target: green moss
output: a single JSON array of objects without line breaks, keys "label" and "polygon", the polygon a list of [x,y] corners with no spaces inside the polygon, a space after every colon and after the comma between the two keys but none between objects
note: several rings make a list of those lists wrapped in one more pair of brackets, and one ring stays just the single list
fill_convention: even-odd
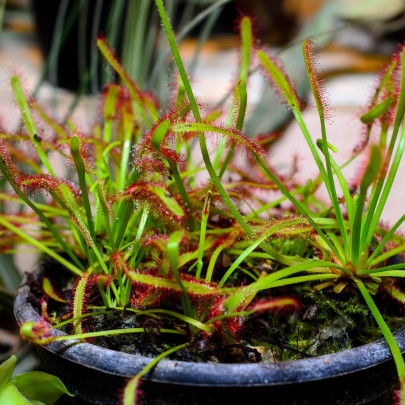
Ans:
[{"label": "green moss", "polygon": [[[332,291],[317,291],[307,286],[294,286],[289,289],[272,290],[272,294],[285,295],[296,297],[301,304],[301,309],[297,314],[286,316],[262,314],[260,320],[256,319],[246,325],[247,330],[258,330],[253,338],[246,338],[253,347],[259,347],[263,358],[270,361],[291,360],[333,353],[359,346],[376,340],[382,337],[381,333],[370,314],[366,305],[361,299],[350,287],[338,295]],[[404,318],[387,314],[386,320],[392,330],[396,330],[404,325]],[[387,304],[383,297],[379,297],[382,307]],[[270,327],[257,328],[259,322]]]}]

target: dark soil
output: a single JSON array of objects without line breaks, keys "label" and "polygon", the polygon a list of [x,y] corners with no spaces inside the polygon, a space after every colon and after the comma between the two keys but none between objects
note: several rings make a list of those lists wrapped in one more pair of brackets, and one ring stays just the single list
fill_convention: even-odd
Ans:
[{"label": "dark soil", "polygon": [[[240,362],[279,361],[311,357],[352,348],[375,340],[382,337],[365,305],[350,285],[340,295],[330,291],[316,291],[307,286],[295,286],[271,291],[272,296],[285,296],[297,298],[300,309],[296,312],[263,313],[249,318],[237,336],[227,336],[215,335],[211,337],[201,333],[194,336],[188,335],[189,345],[184,349],[175,353],[171,358],[186,361]],[[162,317],[138,316],[128,311],[117,310],[111,313],[89,317],[83,322],[84,332],[132,328],[146,328],[148,333],[127,334],[94,338],[87,342],[113,350],[153,357],[176,345],[184,343],[184,336],[164,334],[160,332],[162,328],[185,328],[182,322]],[[41,278],[36,279],[29,273],[27,282],[31,288],[30,302],[41,314],[41,303],[44,299],[42,288],[43,277],[50,278],[54,288],[65,300],[71,300],[74,281],[70,274],[48,259],[42,263]],[[404,325],[405,307],[389,298],[382,290],[374,297],[393,331]],[[57,302],[46,297],[47,303],[47,313],[60,319],[71,318],[71,305]],[[87,303],[96,306],[103,305],[96,290],[88,292]],[[63,329],[67,333],[72,333],[72,327],[68,326]],[[167,308],[177,310],[181,312],[181,308]]]}]

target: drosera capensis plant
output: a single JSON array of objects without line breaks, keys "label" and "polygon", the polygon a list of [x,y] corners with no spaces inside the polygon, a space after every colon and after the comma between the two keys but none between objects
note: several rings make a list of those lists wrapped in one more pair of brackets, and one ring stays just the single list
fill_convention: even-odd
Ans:
[{"label": "drosera capensis plant", "polygon": [[[19,214],[0,216],[3,233],[2,246],[5,251],[13,251],[15,244],[28,245],[54,259],[71,272],[75,282],[69,305],[49,278],[42,279],[41,323],[22,324],[21,335],[39,344],[65,339],[91,340],[129,336],[141,345],[141,336],[159,337],[160,345],[157,356],[125,387],[122,400],[125,405],[134,404],[139,380],[164,357],[180,354],[186,350],[198,357],[196,342],[203,342],[214,354],[225,361],[258,361],[261,355],[250,356],[249,321],[265,314],[281,319],[287,313],[299,311],[300,303],[293,289],[291,294],[279,294],[280,288],[308,286],[307,291],[332,294],[338,303],[346,292],[363,297],[364,305],[373,315],[393,354],[400,382],[401,404],[404,400],[405,366],[396,342],[373,297],[382,289],[396,301],[405,300],[396,280],[404,275],[403,264],[388,263],[405,249],[405,240],[395,233],[405,216],[387,230],[378,224],[405,147],[405,134],[401,127],[405,104],[404,79],[401,49],[384,71],[371,105],[361,118],[367,128],[367,139],[354,154],[368,153],[369,158],[355,192],[331,154],[336,150],[327,139],[325,121],[328,114],[320,76],[313,59],[310,39],[303,43],[303,54],[320,119],[321,139],[313,141],[301,115],[302,104],[278,61],[263,51],[255,49],[250,18],[244,17],[240,21],[241,49],[240,64],[229,111],[221,123],[222,111],[207,112],[196,100],[180,55],[162,0],[155,0],[179,74],[177,96],[172,109],[162,112],[153,96],[143,92],[128,76],[103,37],[98,40],[98,49],[115,71],[121,83],[106,86],[102,95],[101,115],[90,134],[81,134],[70,120],[66,125],[57,124],[23,89],[17,76],[13,76],[11,82],[26,130],[17,134],[1,134],[0,169],[11,188],[9,193],[2,193],[1,198],[28,207]],[[246,111],[249,71],[253,61],[260,66],[294,113],[319,170],[319,177],[300,186],[277,174],[269,164],[266,152],[259,143],[242,133]],[[92,320],[114,315],[135,317],[134,327],[92,329]],[[60,154],[75,172],[75,183],[58,177],[49,157],[50,153]],[[34,146],[38,156],[35,160],[12,147],[16,141]],[[315,192],[323,182],[328,192],[330,205],[321,202]],[[249,160],[249,170],[244,169],[232,159],[240,150]],[[70,308],[67,315],[59,316],[52,310],[57,304]],[[50,338],[48,331],[58,327],[69,334]],[[379,143],[369,146],[372,131],[380,131]],[[280,215],[279,204],[290,203],[289,215]],[[38,131],[46,125],[54,136],[48,137]],[[214,154],[211,149],[211,140],[220,143]],[[38,202],[37,192],[45,192],[45,201]],[[263,198],[263,189],[277,199]],[[198,147],[200,159],[194,158]]]}]

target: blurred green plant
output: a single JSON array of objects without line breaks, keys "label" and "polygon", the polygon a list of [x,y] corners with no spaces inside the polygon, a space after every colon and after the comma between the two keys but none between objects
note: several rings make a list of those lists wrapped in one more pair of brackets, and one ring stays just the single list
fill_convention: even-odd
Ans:
[{"label": "blurred green plant", "polygon": [[59,378],[42,372],[33,371],[20,374],[14,377],[12,377],[17,361],[16,356],[12,356],[0,365],[0,403],[3,405],[53,405],[61,396],[65,394],[73,396],[66,388]]},{"label": "blurred green plant", "polygon": [[[96,40],[98,35],[102,34],[117,53],[129,77],[145,91],[152,91],[162,104],[167,103],[170,90],[167,85],[168,74],[166,62],[169,54],[153,4],[150,0],[101,2],[94,3],[87,0],[64,0],[51,7],[55,9],[56,17],[51,15],[49,21],[43,20],[43,9],[47,2],[33,2],[38,15],[39,31],[44,40],[49,41],[49,27],[42,28],[41,25],[51,24],[54,28],[49,46],[49,51],[41,79],[34,91],[34,96],[46,78],[56,85],[66,83],[73,91],[77,87],[76,98],[68,112],[71,113],[77,104],[79,98],[86,91],[96,94],[103,85],[111,81],[111,73],[102,66],[96,47]],[[184,2],[177,0],[168,0],[167,4],[169,16],[176,21],[179,42],[188,36],[198,26],[197,42],[191,66],[195,66],[202,46],[209,36],[223,6],[232,0],[196,0]],[[58,78],[58,72],[65,72],[66,65],[68,65],[67,77]],[[77,77],[77,83],[72,82],[72,77]],[[72,39],[77,37],[77,45]]]}]

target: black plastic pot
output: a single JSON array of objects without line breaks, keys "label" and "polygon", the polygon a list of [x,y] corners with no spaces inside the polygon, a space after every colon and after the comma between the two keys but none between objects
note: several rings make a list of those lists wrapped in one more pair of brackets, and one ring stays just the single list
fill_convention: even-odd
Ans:
[{"label": "black plastic pot", "polygon": [[[141,387],[143,393],[141,403],[146,404],[194,405],[199,404],[245,404],[310,405],[379,404],[390,404],[390,391],[396,383],[396,370],[386,343],[383,339],[357,348],[315,358],[277,363],[237,364],[200,363],[166,360],[162,360],[146,377]],[[59,342],[37,347],[43,369],[60,377],[71,391],[77,394],[76,404],[116,404],[128,378],[138,373],[151,360],[146,357],[117,352],[73,340]],[[29,321],[40,321],[40,315],[29,302],[30,287],[25,280],[18,292],[15,302],[15,314],[19,324]],[[405,326],[395,334],[401,352],[405,352]],[[38,266],[33,272],[38,278],[42,266]],[[58,335],[63,333],[55,330],[51,334]]]}]

